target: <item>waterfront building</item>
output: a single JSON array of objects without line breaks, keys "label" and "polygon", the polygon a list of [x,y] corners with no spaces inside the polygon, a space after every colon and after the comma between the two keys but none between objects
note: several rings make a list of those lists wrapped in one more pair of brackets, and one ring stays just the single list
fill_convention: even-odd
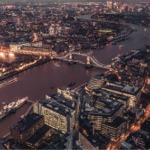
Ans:
[{"label": "waterfront building", "polygon": [[135,107],[136,105],[140,103],[141,89],[141,88],[128,85],[129,84],[125,84],[121,82],[107,82],[102,88],[102,89],[112,92],[123,95],[124,96],[128,96],[129,98],[129,107],[130,109]]},{"label": "waterfront building", "polygon": [[51,53],[52,56],[56,56],[57,55],[56,52],[50,49],[45,48],[41,47],[26,46],[22,46],[20,50],[22,50],[25,54],[28,53],[26,54],[31,54],[40,55],[38,56],[42,55],[40,56],[45,55],[50,55]]},{"label": "waterfront building", "polygon": [[[85,88],[86,91],[92,95],[96,95],[95,94],[98,96],[101,95],[105,95],[106,97],[110,96],[114,98],[117,97],[117,99],[115,100],[122,102],[125,106],[125,108],[129,109],[133,108],[138,104],[140,103],[141,89],[141,88],[133,86],[131,86],[128,84],[120,82],[113,81],[108,78],[110,77],[102,74],[94,76],[89,82],[88,82],[86,87]],[[122,99],[121,97],[122,94]],[[107,93],[108,91],[108,95]]]},{"label": "waterfront building", "polygon": [[72,131],[73,127],[74,127],[75,119],[75,103],[72,101],[68,100],[63,97],[59,97],[56,93],[55,95],[53,95],[46,100],[40,101],[34,104],[34,112],[36,112],[42,115],[44,115],[44,120],[45,124],[46,124],[51,127],[57,130],[63,132],[61,133],[66,133]]},{"label": "waterfront building", "polygon": [[88,85],[84,88],[89,91],[96,89],[102,88],[102,87],[107,81],[107,80],[104,74],[99,74],[97,75],[92,78],[91,79],[87,84]]},{"label": "waterfront building", "polygon": [[57,88],[57,92],[58,94],[63,96],[65,98],[69,100],[75,100],[75,97],[74,96],[69,89],[70,88]]},{"label": "waterfront building", "polygon": [[24,46],[31,47],[42,47],[42,41],[37,41],[35,42],[30,43],[28,42],[24,42],[20,43],[22,42],[18,43],[11,43],[10,45],[10,49],[11,51],[22,50],[20,49]]},{"label": "waterfront building", "polygon": [[10,133],[14,140],[15,140],[20,143],[25,143],[30,136],[36,132],[37,132],[37,130],[43,126],[44,122],[44,117],[38,114],[33,113],[31,114],[30,114],[26,116],[22,119],[19,121],[14,125],[10,128]]}]

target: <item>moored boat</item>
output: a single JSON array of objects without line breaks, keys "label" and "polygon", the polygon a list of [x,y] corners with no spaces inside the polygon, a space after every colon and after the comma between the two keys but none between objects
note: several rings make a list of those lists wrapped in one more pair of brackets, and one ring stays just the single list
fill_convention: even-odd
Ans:
[{"label": "moored boat", "polygon": [[[28,101],[28,97],[27,97],[20,99],[14,102],[10,102],[9,104],[4,105],[2,109],[0,111],[0,120],[2,120],[11,114],[15,113],[19,107],[21,107],[26,101],[27,99]],[[5,104],[5,102],[2,103]]]}]

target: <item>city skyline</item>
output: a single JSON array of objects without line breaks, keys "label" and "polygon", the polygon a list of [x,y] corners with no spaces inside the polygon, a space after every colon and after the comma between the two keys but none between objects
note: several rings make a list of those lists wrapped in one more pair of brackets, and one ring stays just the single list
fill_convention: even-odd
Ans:
[{"label": "city skyline", "polygon": [[150,16],[150,3],[140,3],[108,1],[94,2],[83,2],[71,1],[71,3],[34,0],[35,1],[24,0],[22,1],[1,2],[0,8],[1,12],[0,19],[0,129],[0,146],[4,149],[64,149],[68,150],[73,149],[111,150],[122,149],[149,149],[150,147],[150,77]]},{"label": "city skyline", "polygon": [[[43,0],[0,0],[0,2],[43,2]],[[132,2],[136,3],[141,2],[149,2],[149,0],[143,0],[145,1],[141,0],[111,0],[109,1],[113,1],[116,2],[114,1],[123,2],[129,2],[127,3]],[[75,2],[74,0],[56,0],[58,1],[50,0],[44,0],[44,2],[52,2],[50,1],[55,2]],[[105,2],[108,0],[98,0],[100,1],[96,0],[91,1],[89,0],[76,0],[76,2],[84,2],[88,1],[86,2]]]}]

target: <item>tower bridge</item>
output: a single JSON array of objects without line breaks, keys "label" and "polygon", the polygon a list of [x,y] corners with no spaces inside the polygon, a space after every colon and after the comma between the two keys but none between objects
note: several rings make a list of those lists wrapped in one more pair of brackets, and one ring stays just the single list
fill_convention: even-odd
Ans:
[{"label": "tower bridge", "polygon": [[[101,68],[105,69],[109,69],[110,67],[110,65],[106,65],[98,61],[92,54],[92,52],[86,53],[74,52],[70,52],[64,56],[60,57],[59,56],[55,57],[55,59],[64,61],[72,63],[76,63],[91,67]],[[81,56],[86,57],[86,62],[76,59],[74,59],[75,54],[77,56]]]},{"label": "tower bridge", "polygon": [[[6,53],[10,54],[8,53],[21,54],[25,54],[39,56],[46,56],[50,58],[50,59],[54,59],[63,61],[71,63],[75,63],[79,64],[84,65],[87,67],[93,67],[105,69],[110,69],[110,65],[107,65],[100,62],[92,55],[92,52],[87,53],[83,53],[79,52],[71,51],[65,55],[63,56],[59,56],[55,53],[53,51],[47,52],[49,51],[44,51],[40,50],[36,51],[31,49],[31,50],[26,49],[18,50],[8,50],[4,49],[6,50],[1,50],[1,51],[0,55],[2,55],[1,53],[5,53],[6,55]],[[75,60],[74,56],[81,56],[86,58],[86,62],[82,61],[77,58]]]}]

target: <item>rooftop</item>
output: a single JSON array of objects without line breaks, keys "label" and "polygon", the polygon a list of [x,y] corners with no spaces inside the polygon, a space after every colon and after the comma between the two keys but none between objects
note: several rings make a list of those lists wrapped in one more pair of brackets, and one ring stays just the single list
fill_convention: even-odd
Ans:
[{"label": "rooftop", "polygon": [[94,136],[93,133],[88,131],[89,130],[84,130],[86,129],[82,128],[79,130],[82,135],[95,147],[98,147],[96,146],[101,147],[103,145],[107,146],[105,145],[107,145],[109,141],[108,138],[100,134],[98,135],[95,134]]},{"label": "rooftop", "polygon": [[[123,106],[124,105],[119,102],[113,100],[109,98],[104,97],[106,98],[102,97],[104,96],[98,96],[100,97],[96,97],[95,100],[94,105],[94,109],[90,112],[88,113],[91,114],[101,116],[107,117],[112,116],[117,112],[115,111],[117,111],[123,107]],[[98,103],[100,106],[97,106]]]},{"label": "rooftop", "polygon": [[31,136],[31,137],[26,141],[32,144],[36,144],[46,133],[50,130],[50,127],[46,125],[44,125],[39,129],[38,130],[38,131]]},{"label": "rooftop", "polygon": [[94,90],[95,93],[100,94],[101,94],[105,97],[111,98],[120,99],[124,101],[126,101],[130,98],[127,96],[123,95],[112,92],[102,89],[98,89]]},{"label": "rooftop", "polygon": [[117,91],[123,92],[128,94],[135,95],[139,92],[140,88],[138,87],[134,87],[127,84],[123,84],[120,82],[112,82],[109,84],[107,84],[102,87],[105,89],[111,89]]},{"label": "rooftop", "polygon": [[117,117],[116,120],[115,118],[113,122],[108,122],[104,123],[105,125],[110,126],[116,128],[117,128],[122,125],[122,124],[126,122],[126,120],[125,119],[121,117]]},{"label": "rooftop", "polygon": [[31,114],[30,114],[25,117],[16,123],[12,128],[13,130],[14,128],[19,130],[21,132],[25,132],[26,131],[39,121],[39,120],[43,118],[44,117],[38,114],[33,113]]},{"label": "rooftop", "polygon": [[76,105],[76,102],[72,100],[69,100],[62,96],[63,95],[54,94],[49,96],[51,97],[51,98],[64,105],[68,107],[69,108],[74,110]]},{"label": "rooftop", "polygon": [[71,116],[71,109],[70,109],[66,106],[52,99],[53,100],[48,101],[50,100],[45,100],[38,102],[40,103],[45,107],[54,111],[62,115],[67,116],[67,115]]}]

